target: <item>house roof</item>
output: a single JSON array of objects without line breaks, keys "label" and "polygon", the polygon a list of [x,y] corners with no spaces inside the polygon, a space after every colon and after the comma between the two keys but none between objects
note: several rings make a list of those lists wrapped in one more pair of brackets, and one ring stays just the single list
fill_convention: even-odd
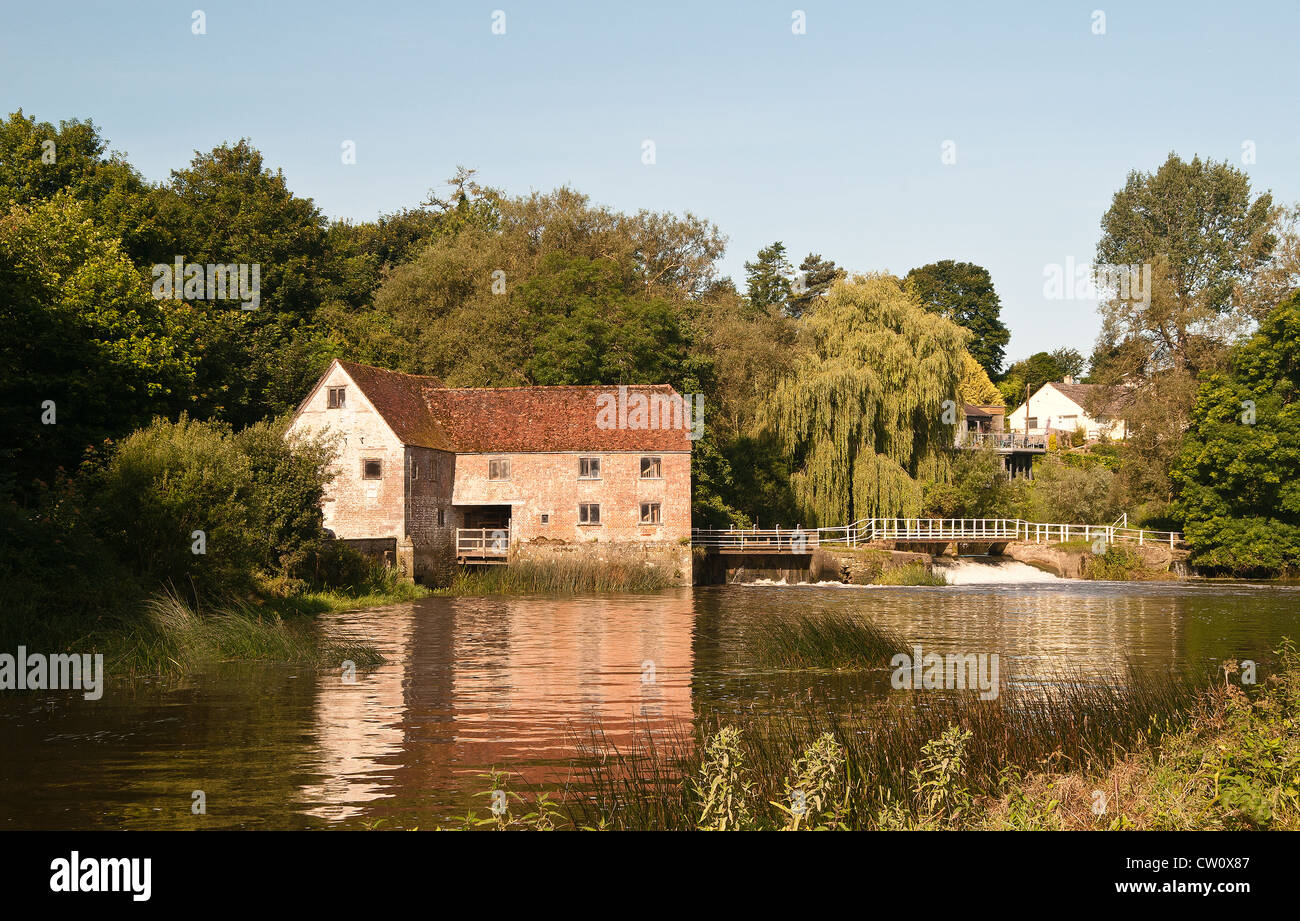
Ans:
[{"label": "house roof", "polygon": [[[400,373],[340,360],[340,364],[404,444],[460,453],[513,453],[581,451],[691,451],[689,418],[679,427],[617,427],[619,403],[635,406],[639,394],[649,407],[651,397],[680,399],[669,385],[615,386],[544,386],[505,388],[446,388],[438,378]],[[601,425],[613,421],[613,427]]]},{"label": "house roof", "polygon": [[1091,415],[1097,415],[1090,410],[1100,410],[1100,415],[1117,418],[1121,417],[1128,404],[1129,391],[1126,387],[1078,383],[1048,382],[1052,387]]},{"label": "house roof", "polygon": [[427,393],[443,387],[442,381],[436,377],[407,374],[340,360],[339,364],[362,391],[396,435],[404,444],[452,450],[449,437],[435,423],[429,408]]}]

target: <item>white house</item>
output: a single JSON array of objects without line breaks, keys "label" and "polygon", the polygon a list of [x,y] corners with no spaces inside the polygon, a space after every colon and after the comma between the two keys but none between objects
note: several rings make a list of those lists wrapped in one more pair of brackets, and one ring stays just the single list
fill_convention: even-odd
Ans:
[{"label": "white house", "polygon": [[[1126,388],[1077,383],[1068,376],[1063,382],[1047,382],[1023,404],[1007,416],[1007,428],[1010,432],[1043,435],[1054,433],[1072,433],[1082,426],[1089,441],[1105,436],[1118,440],[1126,439],[1129,425],[1124,417]],[[1092,407],[1098,415],[1091,415],[1085,407]]]}]

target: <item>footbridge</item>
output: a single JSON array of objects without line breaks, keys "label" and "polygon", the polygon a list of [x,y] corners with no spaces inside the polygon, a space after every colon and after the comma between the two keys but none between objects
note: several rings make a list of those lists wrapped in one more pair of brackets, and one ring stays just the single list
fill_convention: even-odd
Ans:
[{"label": "footbridge", "polygon": [[695,529],[692,533],[692,545],[720,555],[807,555],[821,549],[852,549],[858,547],[884,547],[897,550],[916,550],[938,555],[954,544],[975,548],[972,552],[1000,554],[1009,542],[1062,543],[1082,541],[1092,544],[1167,544],[1172,550],[1183,546],[1181,533],[1119,526],[1030,522],[1019,519],[946,519],[897,518],[893,519],[862,519],[847,526],[807,529],[801,527],[762,529]]}]

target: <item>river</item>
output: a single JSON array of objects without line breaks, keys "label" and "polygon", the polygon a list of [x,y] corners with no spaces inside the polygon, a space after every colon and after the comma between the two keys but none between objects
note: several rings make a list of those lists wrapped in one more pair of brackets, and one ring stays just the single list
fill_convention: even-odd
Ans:
[{"label": "river", "polygon": [[[653,596],[441,598],[328,617],[331,626],[378,646],[389,661],[346,682],[340,673],[262,664],[221,664],[176,682],[110,683],[100,701],[85,701],[79,693],[0,693],[0,828],[183,828],[430,827],[469,806],[489,765],[516,771],[529,783],[560,783],[572,774],[574,737],[597,723],[615,743],[642,727],[664,732],[708,708],[780,708],[813,682],[845,695],[880,693],[879,686],[850,676],[772,672],[747,659],[743,637],[760,620],[829,611],[859,611],[933,651],[998,652],[1010,680],[1027,681],[1063,668],[1110,673],[1125,666],[1169,670],[1212,667],[1220,658],[1265,660],[1282,635],[1300,638],[1300,587],[1242,583],[1114,583],[1066,581],[957,564],[949,587],[878,587],[741,585],[675,590]],[[194,791],[202,791],[206,814],[193,813]]]}]

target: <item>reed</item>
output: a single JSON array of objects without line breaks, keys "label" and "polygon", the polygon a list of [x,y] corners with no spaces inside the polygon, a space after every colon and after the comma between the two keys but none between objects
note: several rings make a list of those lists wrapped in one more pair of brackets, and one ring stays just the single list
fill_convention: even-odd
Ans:
[{"label": "reed", "polygon": [[899,633],[876,625],[869,619],[856,614],[836,612],[821,612],[790,619],[782,618],[762,622],[750,638],[755,658],[769,667],[793,669],[853,669],[886,668],[892,656],[909,648],[906,639]]},{"label": "reed", "polygon": [[343,639],[305,619],[302,623],[283,619],[278,613],[235,602],[210,611],[197,610],[173,592],[160,592],[144,602],[142,618],[108,638],[106,656],[112,675],[123,676],[182,673],[208,662],[232,660],[257,660],[335,668],[349,660],[362,667],[380,664],[384,660],[374,648]]},{"label": "reed", "polygon": [[[607,743],[588,745],[581,756],[583,796],[567,800],[572,820],[576,826],[634,829],[686,829],[699,827],[704,805],[698,794],[712,743],[724,729],[750,787],[742,793],[754,828],[784,828],[790,824],[791,776],[830,739],[843,760],[835,828],[953,827],[963,821],[977,797],[994,797],[1025,773],[1040,770],[1092,772],[1134,751],[1149,749],[1166,734],[1186,727],[1207,684],[1174,676],[1134,674],[1104,678],[1063,675],[1048,686],[1029,690],[1008,686],[991,702],[967,694],[916,695],[855,706],[811,696],[777,713],[739,712],[705,715],[692,728],[682,727],[665,738],[648,733],[624,750]],[[734,803],[732,813],[745,813]]]},{"label": "reed", "polygon": [[435,592],[449,595],[516,594],[646,593],[658,591],[673,585],[671,574],[663,567],[636,560],[603,560],[582,556],[548,560],[517,560],[506,566],[486,566],[473,569],[463,568],[458,571],[451,585]]}]

